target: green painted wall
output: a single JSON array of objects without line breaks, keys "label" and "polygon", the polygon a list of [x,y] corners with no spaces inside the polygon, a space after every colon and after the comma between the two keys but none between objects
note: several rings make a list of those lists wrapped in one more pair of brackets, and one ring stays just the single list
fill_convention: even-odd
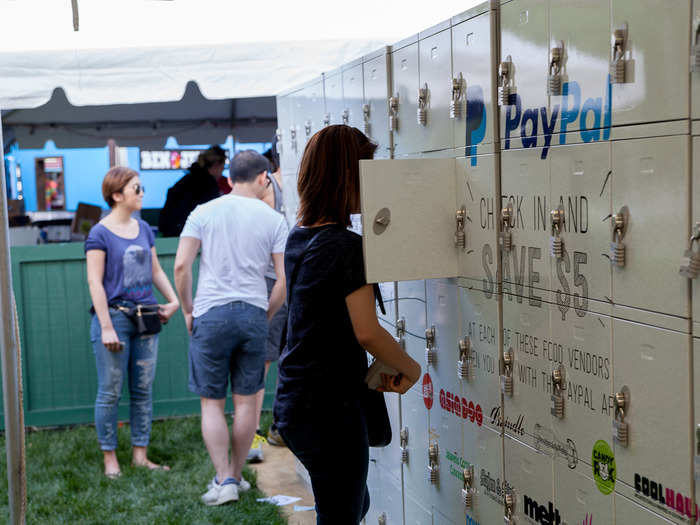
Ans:
[{"label": "green painted wall", "polygon": [[[11,251],[14,288],[19,316],[22,357],[25,421],[26,425],[39,427],[92,422],[96,389],[96,373],[94,357],[89,337],[90,315],[88,311],[91,304],[86,278],[85,260],[82,243],[15,247]],[[154,418],[199,413],[199,399],[187,389],[188,373],[188,339],[182,315],[178,311],[160,333],[158,362],[153,394]],[[160,262],[172,282],[177,239],[160,239],[155,240]],[[271,409],[276,379],[276,365],[268,373],[264,407]],[[119,420],[128,420],[128,391],[125,385],[120,404]],[[0,425],[4,426],[4,419],[0,419]],[[157,293],[160,302],[164,299]]]}]

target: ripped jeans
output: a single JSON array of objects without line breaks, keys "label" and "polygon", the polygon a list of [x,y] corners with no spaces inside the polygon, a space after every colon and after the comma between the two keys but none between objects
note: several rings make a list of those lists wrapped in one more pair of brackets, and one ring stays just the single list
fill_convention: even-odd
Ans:
[{"label": "ripped jeans", "polygon": [[155,375],[158,344],[158,335],[139,336],[135,334],[135,328],[132,322],[120,311],[110,308],[109,312],[116,332],[120,341],[124,343],[124,349],[117,352],[111,352],[104,347],[101,340],[101,328],[97,316],[93,315],[90,332],[91,341],[96,360],[98,388],[95,406],[95,423],[100,447],[104,451],[117,449],[118,407],[125,375],[128,371],[130,402],[131,445],[144,447],[149,444],[152,418],[152,385]]}]

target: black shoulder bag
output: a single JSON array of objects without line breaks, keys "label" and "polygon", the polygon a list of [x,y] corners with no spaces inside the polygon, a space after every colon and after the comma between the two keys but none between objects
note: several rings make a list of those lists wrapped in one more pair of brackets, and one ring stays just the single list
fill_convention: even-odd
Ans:
[{"label": "black shoulder bag", "polygon": [[[368,434],[369,445],[373,447],[384,447],[390,444],[392,439],[392,432],[383,392],[371,389],[365,386],[360,399],[361,405],[364,411]],[[298,275],[298,271],[305,255],[315,240],[325,230],[320,230],[307,243],[301,253],[295,266],[292,271],[287,292],[287,304],[291,306],[291,291]],[[280,343],[280,355],[287,345],[287,322],[284,326]],[[383,313],[384,307],[379,286],[374,285],[375,296],[379,302]]]}]

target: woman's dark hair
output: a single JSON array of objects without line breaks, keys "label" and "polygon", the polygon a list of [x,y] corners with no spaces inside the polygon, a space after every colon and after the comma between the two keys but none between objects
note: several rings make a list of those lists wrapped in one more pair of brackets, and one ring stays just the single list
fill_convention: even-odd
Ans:
[{"label": "woman's dark hair", "polygon": [[351,225],[350,214],[359,208],[360,189],[359,184],[359,161],[372,158],[377,147],[359,129],[344,125],[332,125],[322,129],[312,136],[306,146],[300,164],[297,187],[300,200],[298,215],[301,225],[308,226],[321,222],[335,222],[347,226]]}]

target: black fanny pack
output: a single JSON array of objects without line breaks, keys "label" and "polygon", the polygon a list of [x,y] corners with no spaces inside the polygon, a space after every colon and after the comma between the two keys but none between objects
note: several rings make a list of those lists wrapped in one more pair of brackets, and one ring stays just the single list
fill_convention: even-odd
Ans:
[{"label": "black fanny pack", "polygon": [[135,326],[137,335],[153,335],[159,333],[162,327],[160,319],[158,315],[158,304],[138,304],[132,307],[121,305],[112,305],[111,307],[117,309],[126,315]]}]

